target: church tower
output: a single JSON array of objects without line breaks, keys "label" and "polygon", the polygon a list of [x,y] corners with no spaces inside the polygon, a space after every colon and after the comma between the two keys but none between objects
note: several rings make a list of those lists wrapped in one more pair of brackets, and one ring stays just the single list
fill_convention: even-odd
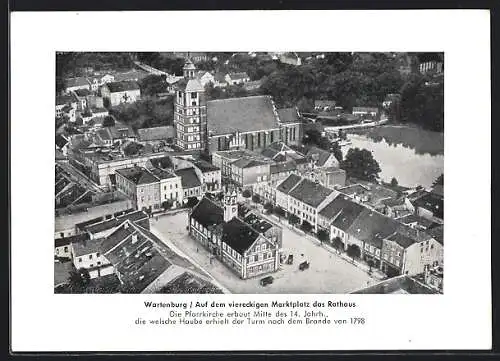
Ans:
[{"label": "church tower", "polygon": [[183,68],[183,72],[184,78],[176,83],[176,91],[174,107],[174,123],[176,136],[176,145],[183,150],[195,150],[202,151],[206,149],[207,145],[207,130],[206,101],[204,92],[204,88],[201,83],[196,77],[197,73],[195,65],[188,59],[187,59]]},{"label": "church tower", "polygon": [[226,189],[225,193],[224,194],[224,221],[227,222],[236,217],[237,217],[238,213],[237,194],[235,189],[231,187],[231,188]]}]

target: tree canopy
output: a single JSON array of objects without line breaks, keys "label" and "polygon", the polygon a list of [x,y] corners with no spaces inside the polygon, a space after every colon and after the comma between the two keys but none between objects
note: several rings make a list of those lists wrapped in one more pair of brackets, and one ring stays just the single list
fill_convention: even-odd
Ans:
[{"label": "tree canopy", "polygon": [[366,149],[352,148],[347,152],[345,159],[341,164],[341,168],[344,169],[349,177],[370,181],[375,181],[378,177],[381,170],[377,161],[373,157],[372,153]]}]

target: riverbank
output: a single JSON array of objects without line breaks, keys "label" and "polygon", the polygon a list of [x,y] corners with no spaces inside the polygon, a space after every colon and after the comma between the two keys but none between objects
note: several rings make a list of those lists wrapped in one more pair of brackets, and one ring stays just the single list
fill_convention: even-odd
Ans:
[{"label": "riverbank", "polygon": [[353,129],[346,129],[346,133],[365,136],[376,143],[380,143],[383,139],[388,145],[393,146],[401,145],[406,148],[409,148],[415,151],[415,153],[421,155],[425,154],[436,155],[444,155],[444,133],[425,130],[415,125],[399,124],[390,124],[371,128]]}]

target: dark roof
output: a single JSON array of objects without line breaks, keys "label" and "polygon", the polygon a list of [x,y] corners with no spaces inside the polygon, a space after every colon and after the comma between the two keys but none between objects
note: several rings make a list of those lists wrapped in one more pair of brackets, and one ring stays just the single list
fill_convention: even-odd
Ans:
[{"label": "dark roof", "polygon": [[91,94],[90,90],[83,88],[85,89],[79,89],[75,90],[76,95],[80,97],[85,97]]},{"label": "dark roof", "polygon": [[82,241],[76,242],[72,244],[73,248],[73,252],[74,257],[78,257],[84,255],[100,252],[101,246],[103,239],[99,238],[97,239],[90,239]]},{"label": "dark roof", "polygon": [[420,207],[428,210],[432,212],[434,216],[443,219],[444,211],[444,204],[443,197],[437,194],[428,192],[420,198],[418,198],[412,202],[415,207]]},{"label": "dark roof", "polygon": [[243,219],[242,220],[250,226],[256,231],[259,233],[263,233],[273,227],[273,225],[265,220],[261,218],[251,211],[246,214],[245,214]]},{"label": "dark roof", "polygon": [[444,195],[444,189],[443,185],[439,184],[436,184],[431,191],[431,193],[433,193],[439,196],[443,197]]},{"label": "dark roof", "polygon": [[361,211],[365,208],[359,204],[354,202],[349,198],[341,194],[340,194],[335,198],[320,211],[318,214],[328,219],[334,219],[338,215],[344,217],[357,217]]},{"label": "dark roof", "polygon": [[297,167],[295,161],[291,160],[291,161],[282,162],[270,165],[270,174],[274,174],[296,170]]},{"label": "dark roof", "polygon": [[349,227],[346,232],[357,239],[370,243],[379,248],[382,246],[382,239],[390,235],[400,228],[401,224],[393,219],[382,214],[371,210],[365,207],[363,210],[355,220]]},{"label": "dark roof", "polygon": [[395,233],[390,236],[386,238],[389,240],[395,242],[399,245],[404,248],[406,248],[410,246],[415,243],[415,240],[407,236],[400,233]]},{"label": "dark roof", "polygon": [[181,176],[182,186],[185,189],[197,187],[202,185],[201,184],[200,180],[199,180],[194,168],[187,168],[178,170],[175,171],[176,175]]},{"label": "dark roof", "polygon": [[278,185],[277,190],[286,194],[289,194],[292,189],[301,181],[301,177],[297,175],[293,174],[291,174],[282,182]]},{"label": "dark roof", "polygon": [[235,132],[236,130],[243,132],[272,129],[278,128],[277,119],[274,109],[273,103],[270,96],[252,96],[250,97],[222,99],[209,101],[207,103],[207,114],[209,133],[215,135],[221,135]]},{"label": "dark roof", "polygon": [[307,151],[307,156],[311,158],[317,158],[316,164],[319,166],[323,166],[329,158],[329,157],[333,155],[334,154],[324,150],[317,147],[312,147]]},{"label": "dark roof", "polygon": [[253,229],[247,224],[241,220],[237,218],[233,218],[228,222],[223,225],[223,230],[222,241],[229,245],[233,249],[241,255],[252,245],[259,236],[259,233]]},{"label": "dark roof", "polygon": [[77,77],[75,78],[67,78],[66,81],[66,88],[68,88],[78,86],[90,86],[90,84],[88,80],[86,78],[82,77]]},{"label": "dark roof", "polygon": [[88,233],[84,233],[80,234],[68,237],[58,238],[60,239],[55,239],[55,247],[59,247],[68,245],[71,243],[75,243],[82,242],[86,240],[90,239],[90,237]]},{"label": "dark roof", "polygon": [[111,82],[106,84],[111,93],[127,91],[132,90],[139,90],[140,88],[137,82],[135,81],[120,81],[116,82]]},{"label": "dark roof", "polygon": [[317,207],[320,203],[324,201],[326,197],[330,195],[334,190],[327,188],[320,184],[312,181],[308,179],[304,179],[288,194],[292,197],[300,201],[313,207]]},{"label": "dark roof", "polygon": [[174,126],[160,126],[162,127],[144,128],[137,129],[138,139],[140,141],[148,141],[165,140],[174,137]]},{"label": "dark roof", "polygon": [[260,160],[249,158],[240,158],[231,164],[239,168],[249,168],[256,167],[269,164],[265,162]]},{"label": "dark roof", "polygon": [[201,201],[194,207],[191,216],[199,223],[206,228],[213,225],[218,225],[224,222],[224,218],[223,213],[223,208],[211,200],[204,196]]},{"label": "dark roof", "polygon": [[341,230],[346,232],[349,228],[356,220],[359,216],[366,208],[356,203],[352,202],[348,202],[344,203],[340,200],[338,204],[337,202],[332,208],[324,212],[332,214],[337,210],[333,207],[342,205],[342,209],[338,212],[333,221],[332,225]]},{"label": "dark roof", "polygon": [[147,170],[143,168],[137,167],[133,167],[131,168],[127,168],[116,170],[116,173],[118,173],[134,183],[135,185],[148,184],[158,182],[158,180],[152,173]]},{"label": "dark roof", "polygon": [[167,179],[176,177],[176,173],[175,175],[172,171],[168,171],[163,169],[157,168],[153,168],[155,169],[151,169],[150,171],[153,175],[159,179]]},{"label": "dark roof", "polygon": [[78,228],[83,229],[87,232],[93,233],[93,234],[102,232],[118,226],[126,220],[133,222],[135,222],[149,218],[144,211],[137,210],[137,211],[130,212],[122,215],[105,220],[102,216],[98,221],[94,221],[89,223],[85,222],[77,225]]},{"label": "dark roof", "polygon": [[431,236],[442,245],[444,245],[444,227],[443,225],[439,225],[439,226],[434,227],[426,230],[425,232],[429,234]]},{"label": "dark roof", "polygon": [[63,135],[59,134],[57,134],[55,138],[55,142],[58,148],[63,148],[69,142]]},{"label": "dark roof", "polygon": [[405,216],[397,219],[402,223],[408,225],[408,224],[417,223],[422,226],[426,228],[428,228],[437,223],[434,222],[426,218],[419,216],[415,214],[409,214]]},{"label": "dark roof", "polygon": [[167,168],[173,168],[173,164],[169,156],[163,156],[165,157],[155,158],[151,158],[149,161],[153,167],[166,169]]},{"label": "dark roof", "polygon": [[315,104],[314,102],[315,107],[327,107],[327,106],[331,107],[332,105],[334,108],[337,103],[335,100],[315,100]]},{"label": "dark roof", "polygon": [[61,96],[56,96],[56,105],[63,105],[67,104],[74,103],[77,101],[73,95],[59,95]]},{"label": "dark roof", "polygon": [[218,167],[204,160],[199,160],[192,163],[203,173],[207,172],[210,172],[220,170]]},{"label": "dark roof", "polygon": [[228,74],[230,78],[234,80],[241,79],[249,78],[248,74],[245,72],[233,72],[235,73],[230,73]]},{"label": "dark roof", "polygon": [[276,110],[278,111],[279,118],[282,123],[287,123],[296,122],[300,121],[299,115],[297,110],[294,106],[293,108],[288,108],[280,109]]}]

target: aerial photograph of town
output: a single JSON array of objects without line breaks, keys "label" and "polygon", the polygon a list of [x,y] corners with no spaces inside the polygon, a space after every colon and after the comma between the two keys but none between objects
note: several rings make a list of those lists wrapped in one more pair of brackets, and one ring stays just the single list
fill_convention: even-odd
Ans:
[{"label": "aerial photograph of town", "polygon": [[430,52],[182,52],[57,52],[55,85],[54,294],[152,294],[443,294],[444,245],[444,53]]}]

